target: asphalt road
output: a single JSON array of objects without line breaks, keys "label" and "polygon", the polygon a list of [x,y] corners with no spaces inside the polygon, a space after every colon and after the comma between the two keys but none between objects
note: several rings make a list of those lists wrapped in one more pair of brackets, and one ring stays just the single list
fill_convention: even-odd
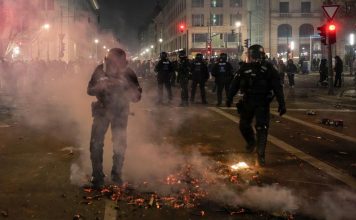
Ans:
[{"label": "asphalt road", "polygon": [[[177,208],[162,205],[160,208],[134,205],[122,200],[117,203],[104,197],[86,204],[82,197],[88,195],[82,188],[70,182],[71,165],[82,157],[81,151],[71,151],[67,146],[76,146],[76,128],[59,119],[49,123],[46,129],[39,129],[22,121],[21,112],[15,111],[19,107],[7,104],[11,102],[2,102],[0,108],[0,187],[0,219],[73,219],[73,215],[80,214],[85,219],[249,219],[288,219],[292,213],[295,219],[353,219],[355,212],[352,208],[356,203],[354,183],[356,166],[355,143],[341,136],[354,137],[354,113],[352,109],[339,109],[312,96],[306,96],[297,88],[288,97],[289,117],[307,122],[317,127],[304,125],[285,118],[272,117],[270,133],[273,138],[268,144],[267,153],[267,167],[257,167],[254,154],[247,154],[244,150],[244,142],[237,127],[238,116],[233,109],[215,109],[214,104],[214,94],[208,94],[209,107],[195,104],[188,108],[178,108],[179,98],[170,104],[158,107],[154,105],[155,88],[151,81],[143,83],[146,92],[143,102],[132,106],[129,124],[129,145],[124,170],[125,181],[134,182],[139,197],[148,192],[160,196],[175,195],[176,191],[172,185],[167,192],[167,184],[160,182],[161,178],[187,164],[192,166],[193,176],[205,174],[207,167],[223,166],[228,167],[239,162],[245,162],[250,168],[236,172],[237,184],[231,176],[220,173],[214,174],[212,182],[202,182],[200,187],[210,195],[198,200],[192,208]],[[325,117],[345,120],[345,128],[334,128],[320,125],[318,120]],[[305,110],[314,109],[318,115],[312,116],[305,115]],[[327,129],[342,135],[335,136],[315,127]],[[105,157],[106,170],[111,162],[110,155]],[[142,182],[153,188],[137,187]],[[285,143],[293,148],[285,148],[280,143]],[[111,151],[110,146],[106,146],[106,154]],[[287,208],[291,213],[281,211]],[[286,89],[287,95],[292,92]],[[179,92],[176,88],[176,98]],[[26,110],[26,105],[20,107]],[[1,96],[0,100],[6,100]]]}]

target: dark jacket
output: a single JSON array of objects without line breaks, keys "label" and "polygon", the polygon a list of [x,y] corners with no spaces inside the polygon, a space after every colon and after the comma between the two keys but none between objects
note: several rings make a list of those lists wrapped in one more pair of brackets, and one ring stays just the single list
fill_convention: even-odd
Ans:
[{"label": "dark jacket", "polygon": [[180,60],[177,64],[177,70],[178,74],[177,78],[178,82],[184,81],[188,81],[189,80],[191,76],[190,75],[190,64],[188,59],[186,58],[182,59],[180,59]]},{"label": "dark jacket", "polygon": [[170,81],[171,78],[174,72],[174,67],[172,63],[167,59],[163,59],[158,62],[155,68],[155,72],[157,72],[157,77],[158,81]]},{"label": "dark jacket", "polygon": [[212,69],[212,74],[215,78],[215,81],[218,83],[226,83],[231,81],[233,77],[233,69],[232,65],[228,62],[219,62],[215,64]]},{"label": "dark jacket", "polygon": [[[118,113],[124,109],[128,109],[130,102],[136,102],[140,100],[142,91],[139,84],[136,74],[134,73],[132,69],[128,68],[119,73],[115,76],[110,76],[103,71],[103,65],[99,65],[95,70],[88,85],[87,90],[88,95],[92,96],[96,96],[97,100],[98,100],[97,104],[103,108],[104,110],[108,110],[113,113]],[[99,86],[100,83],[102,83],[106,86]]]},{"label": "dark jacket", "polygon": [[298,70],[296,65],[293,63],[288,63],[286,68],[286,72],[289,74],[293,74],[297,73]]},{"label": "dark jacket", "polygon": [[343,71],[343,63],[341,59],[336,59],[335,65],[334,69],[335,73],[341,75]]},{"label": "dark jacket", "polygon": [[210,77],[207,65],[204,61],[198,61],[196,60],[191,64],[192,80],[198,82],[206,82],[209,78]]},{"label": "dark jacket", "polygon": [[244,101],[251,101],[263,105],[267,104],[271,101],[272,93],[275,95],[280,106],[285,106],[285,101],[284,97],[283,86],[281,83],[280,76],[278,72],[271,63],[264,62],[263,64],[257,63],[247,63],[242,66],[237,73],[234,78],[231,85],[228,96],[228,101],[231,103],[234,97],[239,90],[244,96]]}]

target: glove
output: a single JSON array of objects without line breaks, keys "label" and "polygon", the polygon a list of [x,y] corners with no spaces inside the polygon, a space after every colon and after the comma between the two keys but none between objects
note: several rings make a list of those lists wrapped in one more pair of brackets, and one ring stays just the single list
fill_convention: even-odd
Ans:
[{"label": "glove", "polygon": [[284,106],[279,106],[278,111],[280,116],[282,116],[287,113],[286,107]]}]

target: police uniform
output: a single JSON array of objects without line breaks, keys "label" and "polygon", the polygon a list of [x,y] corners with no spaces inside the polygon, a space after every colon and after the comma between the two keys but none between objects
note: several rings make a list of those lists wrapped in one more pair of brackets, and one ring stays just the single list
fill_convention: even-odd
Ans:
[{"label": "police uniform", "polygon": [[[239,90],[243,94],[243,98],[237,105],[240,116],[240,130],[247,143],[247,151],[253,152],[257,144],[257,151],[259,163],[264,166],[265,160],[265,153],[270,117],[270,104],[274,96],[276,97],[279,104],[279,110],[282,114],[286,113],[283,89],[278,72],[273,66],[272,64],[262,61],[263,62],[244,63],[233,79],[230,89],[227,102],[228,106],[230,106],[234,97]],[[254,130],[251,126],[254,116],[256,120],[255,128],[257,132],[257,142],[256,142]]]},{"label": "police uniform", "polygon": [[189,95],[188,92],[188,88],[190,76],[189,60],[185,56],[181,56],[179,61],[177,69],[178,73],[177,79],[179,84],[180,84],[181,90],[181,106],[187,106],[188,104]]},{"label": "police uniform", "polygon": [[158,92],[158,103],[162,103],[163,95],[163,87],[165,86],[167,93],[169,101],[173,100],[172,99],[172,95],[171,80],[172,75],[174,71],[172,63],[166,58],[162,58],[158,63],[155,68],[155,72],[157,72]]},{"label": "police uniform", "polygon": [[209,78],[209,73],[207,65],[202,59],[197,59],[192,63],[191,67],[192,75],[192,81],[191,100],[189,101],[194,102],[197,85],[199,85],[202,102],[203,104],[207,104],[206,97],[205,84],[206,82]]},{"label": "police uniform", "polygon": [[224,88],[227,96],[231,82],[233,78],[233,68],[231,64],[225,60],[220,58],[219,62],[214,65],[212,72],[212,74],[215,78],[215,82],[217,86],[217,98],[218,102],[217,104],[219,107],[222,103],[222,95]]},{"label": "police uniform", "polygon": [[[102,185],[104,180],[103,165],[103,156],[104,138],[109,126],[111,124],[113,148],[113,164],[111,174],[112,180],[118,183],[121,183],[121,173],[124,160],[124,157],[127,145],[126,134],[129,111],[130,102],[136,102],[140,100],[141,94],[141,89],[136,75],[130,68],[124,69],[121,73],[117,73],[115,77],[109,76],[105,73],[103,65],[99,65],[94,72],[88,85],[87,92],[89,96],[96,96],[97,101],[92,103],[92,110],[93,122],[90,143],[90,148],[92,167],[92,175],[93,179],[92,183],[96,186]],[[109,83],[115,81],[116,84],[111,85],[104,88],[98,89],[97,86],[101,81],[105,81]]]}]

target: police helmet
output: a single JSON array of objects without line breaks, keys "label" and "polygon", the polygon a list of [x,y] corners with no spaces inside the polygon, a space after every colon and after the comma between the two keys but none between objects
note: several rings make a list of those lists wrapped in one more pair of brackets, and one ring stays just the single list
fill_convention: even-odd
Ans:
[{"label": "police helmet", "polygon": [[248,48],[248,56],[250,60],[261,60],[265,59],[265,51],[263,47],[260,45],[256,44],[251,46]]},{"label": "police helmet", "polygon": [[168,55],[166,52],[161,52],[160,57],[160,59],[167,59]]},{"label": "police helmet", "polygon": [[228,57],[226,53],[221,53],[220,56],[219,60],[221,61],[219,62],[227,62]]},{"label": "police helmet", "polygon": [[186,58],[186,51],[185,50],[181,50],[181,52],[180,50],[178,54],[179,58],[183,59],[181,58]]},{"label": "police helmet", "polygon": [[202,61],[203,59],[203,54],[199,53],[197,55],[196,53],[195,59],[198,61]]}]

